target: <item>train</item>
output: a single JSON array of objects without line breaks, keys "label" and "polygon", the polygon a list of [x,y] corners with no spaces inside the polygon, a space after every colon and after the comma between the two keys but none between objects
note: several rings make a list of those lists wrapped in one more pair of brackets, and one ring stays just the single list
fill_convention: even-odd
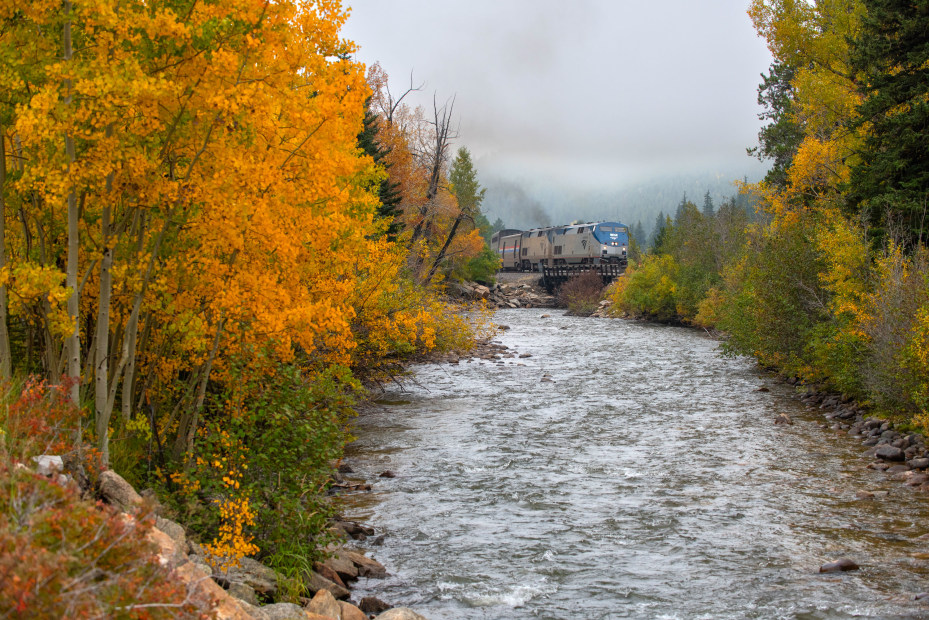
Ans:
[{"label": "train", "polygon": [[577,265],[613,263],[625,267],[627,263],[627,250],[629,246],[629,233],[627,225],[614,221],[602,221],[532,229],[526,231],[511,229],[500,230],[491,237],[491,249],[497,253],[501,262],[501,269],[507,271],[540,271],[542,266],[567,265]]}]

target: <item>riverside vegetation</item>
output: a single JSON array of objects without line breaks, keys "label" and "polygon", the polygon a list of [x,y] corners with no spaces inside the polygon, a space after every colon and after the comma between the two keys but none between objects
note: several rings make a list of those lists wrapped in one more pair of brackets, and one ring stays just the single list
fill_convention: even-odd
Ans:
[{"label": "riverside vegetation", "polygon": [[769,124],[761,131],[755,154],[774,163],[764,181],[740,189],[756,206],[751,213],[727,203],[717,210],[683,201],[675,218],[659,222],[650,251],[635,262],[609,293],[617,311],[664,320],[674,320],[723,332],[726,352],[754,356],[762,366],[845,395],[906,428],[929,431],[929,254],[926,247],[927,161],[917,145],[926,143],[927,86],[923,76],[929,55],[923,39],[928,17],[914,6],[882,0],[799,3],[776,0],[755,0],[748,11],[758,31],[767,41],[775,60],[758,91]]},{"label": "riverside vegetation", "polygon": [[[339,37],[346,15],[339,2],[69,0],[65,2],[0,0],[0,433],[0,583],[0,616],[170,617],[186,609],[185,594],[155,561],[141,531],[128,531],[120,515],[92,503],[102,472],[113,471],[159,498],[164,514],[184,523],[217,574],[252,555],[289,578],[304,576],[333,539],[326,489],[349,433],[349,421],[366,388],[397,372],[404,360],[432,351],[468,350],[482,326],[449,310],[441,295],[447,277],[492,281],[477,175],[466,148],[451,157],[451,104],[427,112],[392,98],[384,71],[353,61],[354,44]],[[70,478],[48,478],[32,472],[35,456],[61,454]],[[285,595],[297,600],[307,592],[300,582]]]}]

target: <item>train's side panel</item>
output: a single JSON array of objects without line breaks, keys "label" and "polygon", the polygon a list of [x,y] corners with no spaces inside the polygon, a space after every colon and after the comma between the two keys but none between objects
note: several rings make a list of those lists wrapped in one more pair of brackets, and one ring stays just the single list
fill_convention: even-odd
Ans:
[{"label": "train's side panel", "polygon": [[502,266],[504,270],[514,270],[519,268],[520,264],[520,252],[522,235],[520,233],[502,237],[499,242],[499,254],[501,258]]}]

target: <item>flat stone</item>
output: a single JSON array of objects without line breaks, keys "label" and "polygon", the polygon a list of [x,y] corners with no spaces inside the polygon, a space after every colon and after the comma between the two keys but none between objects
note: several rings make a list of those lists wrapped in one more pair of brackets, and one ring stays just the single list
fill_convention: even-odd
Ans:
[{"label": "flat stone", "polygon": [[905,461],[905,456],[903,452],[900,448],[888,445],[880,445],[875,451],[875,457],[888,461]]},{"label": "flat stone", "polygon": [[914,469],[924,469],[929,468],[929,458],[916,458],[909,462],[910,466]]},{"label": "flat stone", "polygon": [[307,616],[303,608],[298,605],[291,603],[277,603],[260,607],[259,610],[265,614],[271,620],[306,620]]}]

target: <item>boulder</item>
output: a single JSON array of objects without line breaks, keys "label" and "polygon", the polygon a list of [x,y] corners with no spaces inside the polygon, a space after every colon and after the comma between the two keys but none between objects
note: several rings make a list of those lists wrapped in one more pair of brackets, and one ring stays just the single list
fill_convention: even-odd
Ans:
[{"label": "boulder", "polygon": [[391,606],[383,601],[375,597],[363,597],[359,604],[359,608],[366,614],[378,614],[391,608]]},{"label": "boulder", "polygon": [[322,616],[327,616],[337,620],[341,620],[341,610],[339,604],[329,591],[321,588],[314,596],[306,608],[307,611],[318,614]]},{"label": "boulder", "polygon": [[367,620],[367,615],[357,607],[343,601],[337,601],[341,611],[341,620]]},{"label": "boulder", "polygon": [[826,563],[819,568],[819,573],[849,571],[858,570],[860,567],[853,561],[847,558],[841,558],[835,561]]},{"label": "boulder", "polygon": [[41,455],[32,457],[32,461],[36,464],[36,473],[48,477],[52,477],[60,472],[64,471],[64,464],[61,456],[53,455]]},{"label": "boulder", "polygon": [[172,569],[189,562],[181,547],[178,547],[175,541],[169,536],[157,528],[152,528],[145,534],[146,541],[154,545],[157,549],[156,553],[158,561],[161,565]]},{"label": "boulder", "polygon": [[252,616],[243,606],[211,579],[203,575],[190,561],[176,568],[174,572],[175,577],[186,586],[189,600],[202,609],[212,611],[216,620],[251,620]]},{"label": "boulder", "polygon": [[227,591],[230,595],[239,600],[254,606],[258,606],[258,599],[254,589],[246,584],[237,582],[230,582]]},{"label": "boulder", "polygon": [[220,577],[231,583],[235,582],[247,585],[253,589],[259,597],[273,599],[277,591],[278,585],[282,578],[276,571],[251,558],[245,557],[240,559],[239,566],[229,568]]},{"label": "boulder", "polygon": [[883,460],[890,461],[904,461],[905,457],[904,452],[900,448],[888,445],[880,445],[875,451],[875,456]]},{"label": "boulder", "polygon": [[343,554],[337,553],[322,563],[324,565],[336,572],[342,581],[353,580],[359,576],[359,570],[350,558]]},{"label": "boulder", "polygon": [[910,461],[910,466],[914,469],[924,469],[929,468],[929,458],[917,458]]},{"label": "boulder", "polygon": [[387,570],[382,564],[357,552],[345,550],[344,557],[352,562],[358,569],[359,576],[374,578],[382,578],[387,576]]},{"label": "boulder", "polygon": [[186,550],[188,546],[185,529],[181,525],[171,520],[156,515],[155,523],[155,527],[173,539],[179,550]]},{"label": "boulder", "polygon": [[[308,616],[304,609],[298,605],[291,603],[277,603],[275,604],[267,605],[257,608],[270,620],[306,620]],[[333,619],[338,620],[338,618]]]},{"label": "boulder", "polygon": [[108,503],[125,512],[129,512],[141,505],[142,501],[141,497],[129,483],[118,474],[111,470],[106,470],[100,474],[99,483],[99,492],[102,499]]},{"label": "boulder", "polygon": [[323,577],[342,587],[347,587],[343,580],[335,570],[328,565],[321,563],[316,563],[313,568]]},{"label": "boulder", "polygon": [[419,614],[408,608],[393,608],[376,616],[375,620],[426,620],[426,618]]},{"label": "boulder", "polygon": [[308,590],[315,595],[319,590],[323,589],[327,590],[337,599],[347,599],[351,592],[346,588],[337,584],[330,580],[325,578],[315,571],[311,571],[306,580],[306,585]]},{"label": "boulder", "polygon": [[480,299],[485,299],[490,295],[490,290],[488,287],[481,285],[477,285],[473,287],[473,297]]}]

